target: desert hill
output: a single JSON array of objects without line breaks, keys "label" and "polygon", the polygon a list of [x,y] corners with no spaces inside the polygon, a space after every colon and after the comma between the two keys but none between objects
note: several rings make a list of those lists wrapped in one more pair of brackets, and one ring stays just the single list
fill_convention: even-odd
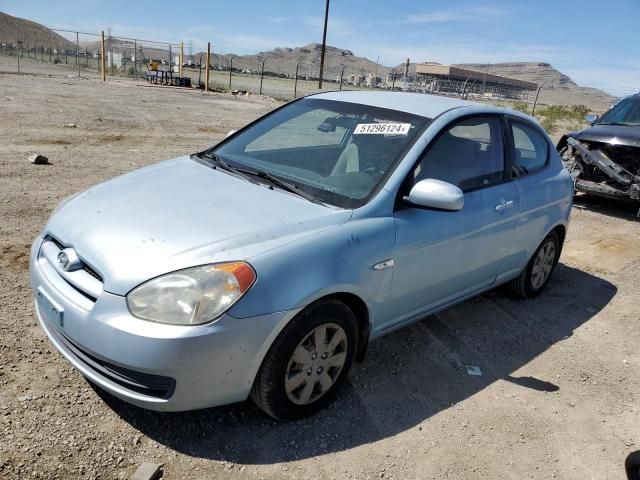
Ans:
[{"label": "desert hill", "polygon": [[74,44],[48,28],[38,23],[6,14],[0,11],[0,43],[13,44],[17,44],[21,41],[24,46],[32,46],[58,48],[75,48]]},{"label": "desert hill", "polygon": [[[595,88],[580,86],[573,81],[570,77],[552,67],[549,63],[537,62],[508,62],[488,65],[488,73],[533,82],[544,85],[540,94],[540,102],[550,104],[582,104],[599,109],[608,108],[615,101],[615,97]],[[459,64],[460,67],[483,72],[487,71],[487,64]]]}]

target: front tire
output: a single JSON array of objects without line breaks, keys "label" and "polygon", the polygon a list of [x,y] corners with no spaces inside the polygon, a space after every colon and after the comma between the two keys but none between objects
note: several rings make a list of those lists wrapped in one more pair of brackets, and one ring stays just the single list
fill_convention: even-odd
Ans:
[{"label": "front tire", "polygon": [[558,262],[561,250],[560,240],[556,232],[552,231],[541,243],[533,255],[526,267],[517,278],[509,282],[508,286],[510,291],[515,295],[521,298],[526,299],[535,298],[543,292]]},{"label": "front tire", "polygon": [[310,305],[295,317],[278,336],[269,350],[260,368],[251,391],[251,398],[258,407],[273,418],[280,420],[291,420],[304,417],[317,412],[332,401],[337,391],[343,383],[352,364],[357,348],[357,322],[354,313],[343,303],[335,299],[325,299]]}]

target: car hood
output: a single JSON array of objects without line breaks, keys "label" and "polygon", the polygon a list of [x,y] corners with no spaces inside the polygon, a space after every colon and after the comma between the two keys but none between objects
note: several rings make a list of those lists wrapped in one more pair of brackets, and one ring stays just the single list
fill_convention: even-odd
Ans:
[{"label": "car hood", "polygon": [[65,246],[73,246],[82,260],[103,277],[105,291],[122,295],[146,280],[165,273],[192,266],[225,261],[244,260],[294,240],[348,221],[352,212],[313,203],[287,192],[252,183],[223,171],[213,169],[186,156],[137,170],[93,187],[69,201],[51,217],[44,233],[50,235]]},{"label": "car hood", "polygon": [[570,133],[569,136],[581,141],[589,141],[636,147],[640,147],[640,127],[616,125],[600,125],[596,124],[591,127],[580,131]]}]

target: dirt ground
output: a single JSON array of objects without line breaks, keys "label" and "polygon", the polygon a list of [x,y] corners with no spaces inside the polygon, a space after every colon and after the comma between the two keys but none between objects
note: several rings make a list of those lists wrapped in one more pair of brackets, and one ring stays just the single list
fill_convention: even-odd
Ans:
[{"label": "dirt ground", "polygon": [[[504,479],[622,479],[625,455],[640,448],[640,226],[631,207],[578,198],[560,265],[545,294],[535,301],[517,301],[493,291],[374,342],[364,363],[353,368],[347,385],[332,408],[306,420],[287,424],[271,421],[249,403],[181,414],[154,413],[130,406],[95,389],[54,350],[37,324],[28,282],[28,247],[56,205],[66,196],[114,176],[152,162],[201,149],[278,104],[266,98],[223,95],[145,86],[137,82],[85,80],[2,74],[0,82],[0,478],[128,478],[142,461],[162,463],[166,479],[244,478],[255,479],[427,478]],[[32,152],[47,155],[52,165],[34,166],[26,159]],[[465,365],[479,366],[483,376],[468,376]]]}]

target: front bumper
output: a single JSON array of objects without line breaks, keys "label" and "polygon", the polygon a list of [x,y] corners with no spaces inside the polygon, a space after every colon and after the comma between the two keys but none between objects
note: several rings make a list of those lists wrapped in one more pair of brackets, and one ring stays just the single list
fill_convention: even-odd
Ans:
[{"label": "front bumper", "polygon": [[214,323],[200,326],[180,326],[159,324],[134,318],[128,311],[125,297],[103,292],[94,301],[85,297],[53,270],[39,254],[41,238],[34,243],[31,254],[30,278],[39,322],[50,340],[66,359],[88,379],[122,400],[149,409],[163,411],[178,411],[205,408],[245,400],[248,396],[257,371],[270,345],[281,330],[298,311],[282,312],[242,319],[224,315]]}]

